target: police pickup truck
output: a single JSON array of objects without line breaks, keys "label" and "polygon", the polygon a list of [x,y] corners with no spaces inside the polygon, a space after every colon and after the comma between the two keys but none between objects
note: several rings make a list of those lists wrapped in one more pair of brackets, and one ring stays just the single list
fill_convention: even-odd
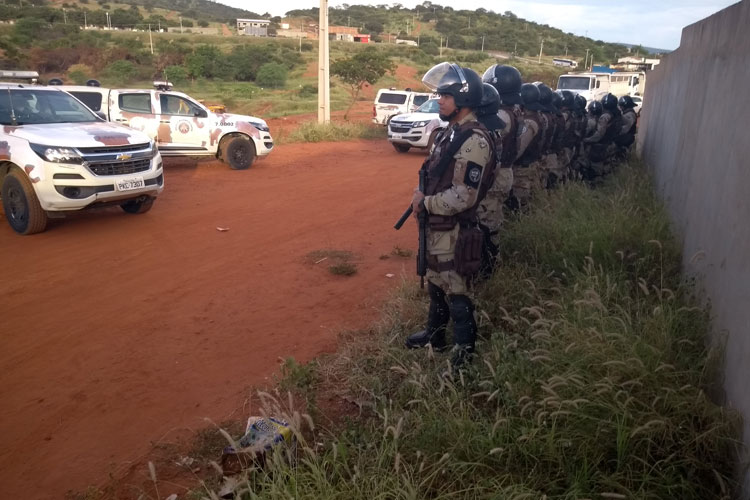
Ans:
[{"label": "police pickup truck", "polygon": [[162,156],[217,157],[234,169],[248,169],[256,158],[268,155],[273,147],[273,140],[265,121],[256,117],[223,113],[215,113],[188,95],[171,90],[171,83],[155,81],[153,90],[125,89],[108,89],[97,86],[98,82],[91,81],[92,85],[82,86],[59,85],[59,87],[77,98],[107,120],[125,125],[145,133],[155,141]]},{"label": "police pickup truck", "polygon": [[429,152],[439,133],[447,128],[448,122],[441,120],[439,116],[439,108],[438,99],[433,98],[426,101],[412,113],[399,114],[390,119],[388,126],[388,139],[398,153],[406,153],[412,148],[418,148],[425,149]]},{"label": "police pickup truck", "polygon": [[[154,142],[145,134],[123,126],[104,121],[70,95],[57,88],[23,83],[0,83],[0,181],[0,193],[4,214],[10,227],[19,234],[27,235],[44,231],[49,218],[63,217],[66,212],[97,206],[117,204],[127,213],[140,214],[150,210],[157,196],[162,192],[164,183],[162,160]],[[2,73],[23,73],[0,71],[0,77],[8,77]]]}]

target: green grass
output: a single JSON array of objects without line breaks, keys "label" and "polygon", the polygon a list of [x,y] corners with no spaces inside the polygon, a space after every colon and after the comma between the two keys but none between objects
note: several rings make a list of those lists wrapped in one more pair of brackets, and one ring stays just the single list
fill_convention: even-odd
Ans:
[{"label": "green grass", "polygon": [[386,131],[384,127],[370,124],[345,122],[341,123],[332,122],[328,124],[319,124],[316,122],[304,122],[290,134],[282,139],[284,143],[303,142],[318,142],[345,141],[355,139],[385,139],[386,135]]},{"label": "green grass", "polygon": [[[454,377],[444,354],[403,350],[403,337],[422,326],[427,301],[410,277],[384,308],[381,320],[366,331],[348,335],[337,353],[315,363],[315,375],[291,369],[291,379],[305,381],[307,412],[280,396],[270,400],[268,410],[292,421],[298,441],[296,468],[280,457],[261,470],[246,471],[241,498],[357,499],[361,498],[440,499],[539,499],[616,498],[639,499],[729,499],[734,489],[732,476],[739,429],[737,416],[711,402],[704,391],[711,383],[711,362],[721,354],[720,346],[707,349],[704,343],[709,326],[708,313],[694,302],[693,289],[679,277],[680,256],[663,211],[652,195],[650,180],[641,167],[624,168],[597,191],[571,184],[551,194],[539,196],[529,213],[509,221],[505,226],[504,264],[489,281],[477,288],[477,310],[480,326],[479,354],[470,370]],[[325,413],[331,395],[357,406],[345,416]]]}]

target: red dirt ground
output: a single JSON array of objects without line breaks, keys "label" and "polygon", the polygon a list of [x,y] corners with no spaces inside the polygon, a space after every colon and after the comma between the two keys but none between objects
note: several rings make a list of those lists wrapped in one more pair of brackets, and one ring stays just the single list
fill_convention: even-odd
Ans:
[{"label": "red dirt ground", "polygon": [[[219,162],[170,161],[166,165],[166,189],[150,213],[134,216],[113,208],[78,214],[52,223],[47,232],[26,238],[15,235],[4,221],[0,226],[0,259],[4,264],[1,280],[0,391],[0,482],[3,498],[61,499],[68,490],[79,491],[125,475],[149,450],[150,444],[174,432],[203,428],[205,416],[216,422],[243,417],[241,407],[251,386],[267,384],[282,358],[291,357],[302,362],[335,349],[337,331],[365,326],[375,318],[385,296],[398,285],[400,274],[413,275],[413,258],[379,259],[395,247],[413,248],[417,235],[412,221],[399,233],[391,227],[408,203],[423,154],[397,154],[385,140],[282,145],[248,171],[233,171]],[[350,250],[358,256],[358,273],[351,277],[335,276],[306,260],[307,253],[322,249]]]}]

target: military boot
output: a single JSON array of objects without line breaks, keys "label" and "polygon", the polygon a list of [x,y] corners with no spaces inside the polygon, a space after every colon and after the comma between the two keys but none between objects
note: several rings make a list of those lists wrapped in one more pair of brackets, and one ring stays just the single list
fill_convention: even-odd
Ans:
[{"label": "military boot", "polygon": [[441,288],[428,281],[428,290],[430,297],[430,303],[426,328],[407,337],[405,344],[407,348],[412,349],[424,347],[431,343],[433,349],[439,351],[445,349],[446,345],[445,337],[446,327],[450,317],[449,307],[446,301],[446,296]]},{"label": "military boot", "polygon": [[464,295],[450,295],[450,316],[454,323],[454,348],[451,363],[454,369],[460,368],[470,361],[474,353],[477,334],[477,326],[473,315],[474,307],[470,299]]}]

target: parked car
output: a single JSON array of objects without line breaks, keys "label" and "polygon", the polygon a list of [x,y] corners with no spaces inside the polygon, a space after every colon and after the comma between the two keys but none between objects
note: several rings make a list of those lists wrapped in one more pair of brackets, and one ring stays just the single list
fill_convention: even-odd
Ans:
[{"label": "parked car", "polygon": [[394,88],[388,89],[380,89],[376,96],[373,107],[373,123],[385,125],[396,115],[415,111],[421,105],[431,97],[431,93],[421,92],[416,92],[409,89],[401,91]]},{"label": "parked car", "polygon": [[433,98],[426,101],[414,112],[393,116],[388,126],[388,138],[397,152],[406,153],[412,148],[421,148],[429,150],[435,141],[438,134],[447,127],[448,123],[439,118],[439,110],[438,99]]},{"label": "parked car", "polygon": [[111,89],[94,86],[59,86],[109,121],[120,123],[145,133],[154,140],[163,156],[217,157],[234,169],[248,169],[256,158],[268,156],[274,146],[267,122],[257,117],[224,113],[216,113],[186,94],[169,90],[172,85],[154,81],[156,89]]},{"label": "parked car", "polygon": [[3,127],[0,137],[0,194],[6,219],[13,230],[24,235],[43,232],[50,216],[107,204],[118,204],[125,212],[136,214],[147,212],[163,189],[164,183],[162,160],[155,143],[144,133],[116,124],[106,122],[72,96],[58,88],[12,84],[0,84],[0,123]]}]

